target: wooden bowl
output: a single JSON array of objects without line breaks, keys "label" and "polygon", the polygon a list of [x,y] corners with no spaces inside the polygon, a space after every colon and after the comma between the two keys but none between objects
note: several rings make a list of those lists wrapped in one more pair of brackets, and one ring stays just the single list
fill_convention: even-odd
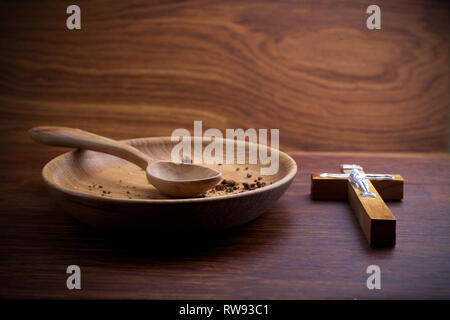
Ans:
[{"label": "wooden bowl", "polygon": [[[235,227],[251,221],[267,210],[287,189],[295,176],[297,169],[295,161],[285,153],[279,151],[279,172],[270,176],[261,176],[265,186],[252,190],[245,190],[242,182],[255,183],[260,173],[261,163],[253,164],[219,164],[207,165],[222,172],[224,179],[232,179],[239,182],[239,189],[229,193],[222,191],[210,191],[203,197],[183,199],[170,198],[158,192],[147,180],[143,170],[131,163],[113,156],[92,151],[77,150],[60,155],[47,163],[42,172],[46,184],[59,205],[77,219],[93,227],[116,231],[148,229],[177,231],[190,230],[215,231]],[[170,137],[125,140],[125,142],[141,150],[152,157],[159,159],[170,159],[171,149],[178,143],[171,141]],[[248,155],[249,143],[234,141],[235,146],[243,144]],[[202,141],[204,147],[211,142]],[[253,177],[247,179],[247,173]],[[269,148],[269,154],[274,150]]]}]

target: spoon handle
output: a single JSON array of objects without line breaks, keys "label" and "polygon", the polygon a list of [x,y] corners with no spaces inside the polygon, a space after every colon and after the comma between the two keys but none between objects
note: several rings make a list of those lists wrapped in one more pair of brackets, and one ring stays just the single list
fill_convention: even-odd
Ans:
[{"label": "spoon handle", "polygon": [[43,126],[31,128],[28,132],[30,136],[34,141],[48,145],[86,149],[96,151],[113,155],[131,162],[144,169],[145,170],[151,160],[149,157],[137,149],[127,144],[78,129],[65,127],[60,127]]}]

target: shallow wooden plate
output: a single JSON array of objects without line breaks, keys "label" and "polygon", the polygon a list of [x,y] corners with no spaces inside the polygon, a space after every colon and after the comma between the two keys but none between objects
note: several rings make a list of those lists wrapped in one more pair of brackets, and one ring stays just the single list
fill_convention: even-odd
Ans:
[{"label": "shallow wooden plate", "polygon": [[[295,161],[285,153],[279,151],[279,173],[269,176],[261,176],[259,168],[268,166],[260,164],[219,164],[207,165],[222,172],[224,179],[232,179],[238,182],[239,188],[231,193],[210,191],[203,197],[184,199],[174,199],[159,193],[153,186],[148,183],[144,171],[133,164],[113,156],[91,151],[77,150],[60,155],[46,164],[42,171],[43,177],[52,195],[63,209],[79,220],[93,227],[110,230],[129,230],[144,229],[167,230],[205,230],[210,231],[227,229],[244,224],[256,218],[268,209],[287,189],[295,176],[297,169]],[[156,159],[170,159],[171,150],[178,142],[172,142],[168,137],[125,140],[130,144]],[[265,186],[249,191],[244,189],[243,182],[254,183],[260,175]],[[246,152],[248,154],[249,143],[244,143]],[[234,141],[235,146],[244,142]],[[204,147],[210,142],[202,141]]]}]

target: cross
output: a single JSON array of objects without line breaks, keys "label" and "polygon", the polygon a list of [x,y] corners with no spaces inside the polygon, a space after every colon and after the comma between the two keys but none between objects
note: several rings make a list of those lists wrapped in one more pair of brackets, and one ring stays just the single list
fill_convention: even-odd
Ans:
[{"label": "cross", "polygon": [[328,173],[316,174],[311,174],[311,196],[313,200],[348,200],[354,212],[366,238],[371,246],[377,247],[382,246],[394,246],[396,239],[396,219],[383,200],[401,200],[403,196],[404,179],[399,175],[381,174],[365,174],[361,166],[353,164],[345,164],[341,166],[341,174]]}]

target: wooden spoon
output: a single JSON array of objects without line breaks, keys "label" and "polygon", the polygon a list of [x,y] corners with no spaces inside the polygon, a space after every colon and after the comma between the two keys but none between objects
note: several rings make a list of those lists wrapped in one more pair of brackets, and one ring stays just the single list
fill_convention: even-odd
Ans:
[{"label": "wooden spoon", "polygon": [[190,197],[198,195],[210,189],[220,181],[222,174],[216,170],[198,165],[182,163],[178,164],[170,161],[156,160],[151,158],[139,150],[127,144],[91,133],[79,129],[63,127],[46,127],[34,127],[28,131],[31,138],[37,142],[57,146],[71,147],[91,150],[113,155],[131,162],[145,170],[148,181],[161,192],[172,197]]}]

